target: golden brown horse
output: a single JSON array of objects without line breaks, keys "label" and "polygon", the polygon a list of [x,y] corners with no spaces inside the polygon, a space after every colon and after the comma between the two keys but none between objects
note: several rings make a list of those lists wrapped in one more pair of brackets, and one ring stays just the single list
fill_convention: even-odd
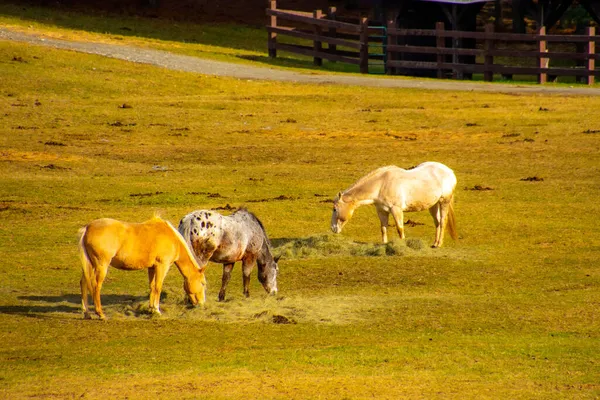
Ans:
[{"label": "golden brown horse", "polygon": [[204,304],[206,283],[204,269],[199,267],[184,239],[170,223],[158,217],[142,223],[129,223],[107,218],[95,220],[80,230],[79,248],[83,271],[81,280],[82,306],[85,319],[91,319],[88,304],[88,291],[92,294],[96,313],[102,319],[106,318],[102,310],[100,296],[102,285],[107,273],[109,265],[122,270],[135,270],[148,269],[150,292],[149,308],[151,312],[160,314],[159,303],[163,281],[170,267],[174,263],[184,278],[184,288],[192,304]]}]

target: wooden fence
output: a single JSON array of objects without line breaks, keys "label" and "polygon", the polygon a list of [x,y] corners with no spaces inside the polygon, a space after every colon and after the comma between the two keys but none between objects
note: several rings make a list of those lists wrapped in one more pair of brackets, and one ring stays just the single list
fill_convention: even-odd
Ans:
[{"label": "wooden fence", "polygon": [[[547,83],[548,77],[561,76],[575,76],[591,85],[600,74],[595,62],[600,56],[595,50],[595,43],[600,41],[600,36],[596,36],[594,27],[589,27],[585,35],[547,35],[544,26],[537,34],[518,34],[494,32],[492,24],[487,25],[484,32],[474,32],[446,30],[443,23],[438,23],[435,29],[398,29],[392,21],[383,26],[372,26],[364,16],[354,23],[337,15],[335,8],[330,8],[327,13],[317,10],[312,13],[276,9],[276,0],[270,0],[267,14],[270,18],[268,46],[269,56],[275,58],[279,50],[313,57],[315,65],[322,65],[323,60],[358,65],[361,73],[369,73],[369,67],[375,59],[382,60],[387,74],[399,73],[408,74],[426,71],[440,78],[449,77],[459,79],[476,74],[483,74],[483,80],[492,81],[495,73],[510,77],[515,74],[536,76],[539,83]],[[280,37],[295,38],[295,43],[282,43]],[[378,45],[383,50],[376,55],[371,49]],[[577,66],[564,66],[565,62]],[[509,58],[511,63],[502,62]],[[285,21],[286,25],[281,25],[280,21]]]},{"label": "wooden fence", "polygon": [[[323,59],[335,62],[341,62],[358,65],[362,73],[368,73],[368,18],[362,18],[355,24],[336,20],[336,9],[332,6],[325,15],[320,9],[312,13],[286,10],[280,10],[276,8],[276,0],[270,0],[267,14],[270,18],[270,24],[267,29],[269,35],[268,44],[269,56],[273,58],[277,56],[277,50],[285,51],[313,57],[315,65],[322,65]],[[312,46],[308,45],[281,43],[278,39],[279,35],[306,40],[312,42]],[[297,25],[293,27],[279,25],[281,20]],[[344,50],[338,48],[340,45]]]}]

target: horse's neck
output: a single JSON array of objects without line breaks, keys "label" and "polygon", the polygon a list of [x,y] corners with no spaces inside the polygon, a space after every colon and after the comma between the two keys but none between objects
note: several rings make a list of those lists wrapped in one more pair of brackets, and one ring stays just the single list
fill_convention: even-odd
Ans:
[{"label": "horse's neck", "polygon": [[269,244],[269,239],[265,236],[263,240],[264,240],[261,248],[258,255],[257,262],[258,262],[264,265],[273,260],[273,256],[271,252],[271,248]]},{"label": "horse's neck", "polygon": [[364,182],[360,185],[356,185],[345,191],[342,195],[342,199],[344,202],[352,204],[356,207],[363,205],[372,204],[376,198],[379,190],[379,184],[375,182],[370,181],[368,182]]},{"label": "horse's neck", "polygon": [[200,270],[203,266],[198,265],[198,264],[191,253],[191,251],[188,247],[184,242],[179,241],[179,258],[175,262],[176,266],[180,272],[184,277],[189,278],[194,274]]}]

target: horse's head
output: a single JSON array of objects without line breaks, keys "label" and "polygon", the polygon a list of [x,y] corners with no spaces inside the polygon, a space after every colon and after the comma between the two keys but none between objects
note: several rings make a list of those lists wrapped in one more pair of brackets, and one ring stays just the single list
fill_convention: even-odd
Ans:
[{"label": "horse's head", "polygon": [[333,209],[331,221],[331,230],[335,233],[341,233],[343,227],[346,223],[352,216],[355,209],[350,202],[345,202],[342,197],[342,193],[340,191],[333,201]]},{"label": "horse's head", "polygon": [[258,272],[258,280],[263,286],[267,293],[274,295],[277,294],[278,289],[277,284],[277,277],[279,269],[278,266],[278,262],[281,256],[277,256],[279,257],[272,258],[264,264],[257,260]]},{"label": "horse's head", "polygon": [[200,273],[193,278],[188,279],[184,279],[184,289],[188,296],[188,299],[194,306],[199,304],[202,305],[205,303],[206,284],[206,280],[203,269]]}]

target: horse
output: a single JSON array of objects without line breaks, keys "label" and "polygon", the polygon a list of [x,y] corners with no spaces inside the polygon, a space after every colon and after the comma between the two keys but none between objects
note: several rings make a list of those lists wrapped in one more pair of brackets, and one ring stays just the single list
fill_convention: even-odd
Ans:
[{"label": "horse", "polygon": [[222,284],[218,297],[219,301],[224,301],[227,287],[234,264],[238,261],[242,261],[243,281],[243,294],[249,298],[249,285],[251,273],[255,263],[258,267],[258,279],[268,294],[277,294],[278,257],[273,257],[271,244],[264,227],[259,219],[245,208],[241,208],[229,216],[224,216],[216,212],[208,210],[195,210],[182,218],[179,225],[179,231],[185,239],[196,257],[199,265],[205,265],[210,261],[223,264]]},{"label": "horse", "polygon": [[109,265],[122,270],[138,270],[147,269],[150,288],[149,308],[152,313],[161,314],[159,304],[163,281],[170,267],[174,262],[184,279],[184,289],[192,305],[204,304],[205,300],[206,280],[204,274],[204,268],[200,268],[183,238],[171,223],[156,216],[150,220],[142,223],[129,223],[107,218],[97,219],[80,229],[79,249],[83,272],[81,282],[82,307],[85,319],[91,319],[88,303],[88,291],[92,294],[96,313],[102,321],[106,319],[101,306],[100,293]]},{"label": "horse", "polygon": [[350,219],[357,207],[370,204],[375,205],[381,225],[382,240],[384,244],[388,242],[387,231],[389,213],[393,216],[400,238],[405,239],[403,216],[403,212],[413,212],[428,209],[433,218],[436,229],[435,239],[432,248],[442,247],[445,227],[447,228],[452,238],[457,239],[456,225],[453,207],[454,199],[454,193],[457,182],[456,178],[452,170],[443,164],[436,162],[425,162],[413,168],[406,170],[396,166],[387,166],[376,169],[363,177],[343,192],[339,192],[333,201],[333,209],[331,221],[331,230],[335,233],[340,233],[343,227]]}]

